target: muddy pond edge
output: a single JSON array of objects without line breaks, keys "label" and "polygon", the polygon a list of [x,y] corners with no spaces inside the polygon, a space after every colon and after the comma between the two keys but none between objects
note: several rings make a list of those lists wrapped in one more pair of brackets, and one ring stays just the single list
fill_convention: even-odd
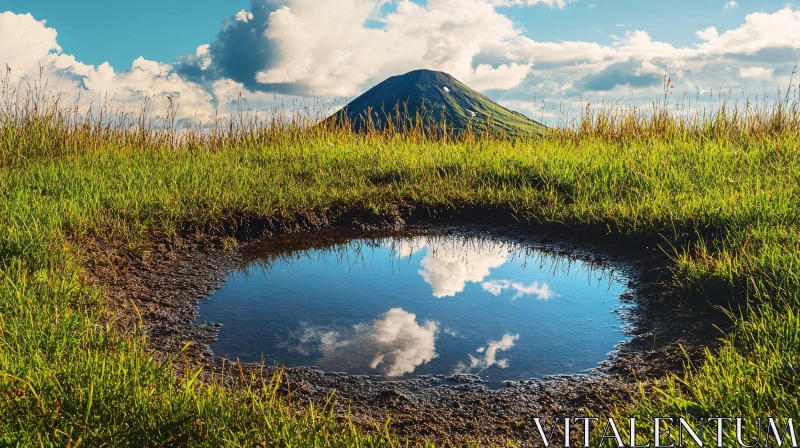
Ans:
[{"label": "muddy pond edge", "polygon": [[726,325],[727,319],[707,307],[697,307],[677,300],[663,284],[669,259],[653,236],[612,233],[607,227],[572,227],[562,224],[542,224],[519,220],[512,210],[466,207],[434,210],[402,203],[384,213],[361,209],[345,209],[326,214],[279,221],[243,218],[219,225],[188,229],[179,237],[161,239],[146,250],[129,251],[92,237],[80,243],[95,256],[86,260],[93,280],[107,287],[113,319],[129,329],[142,328],[156,356],[163,359],[180,352],[172,365],[180,376],[186,369],[202,365],[204,381],[223,380],[229,387],[240,387],[255,375],[273,376],[274,367],[242,364],[212,356],[207,344],[216,337],[216,327],[194,325],[198,303],[220,286],[222,280],[243,258],[242,248],[256,240],[301,232],[328,232],[357,235],[407,234],[414,231],[451,230],[494,233],[542,248],[587,257],[600,256],[630,267],[631,289],[639,310],[634,317],[636,334],[598,374],[558,378],[544,382],[531,381],[491,392],[468,382],[456,389],[432,389],[418,380],[374,384],[368,378],[327,373],[307,368],[287,369],[281,380],[281,389],[299,403],[324,403],[334,394],[341,414],[370,429],[390,418],[397,435],[414,440],[454,441],[471,440],[491,441],[528,440],[535,430],[531,418],[605,413],[662,382],[667,373],[682,373],[685,363],[699,361],[707,347],[713,350],[722,334],[715,328]]}]

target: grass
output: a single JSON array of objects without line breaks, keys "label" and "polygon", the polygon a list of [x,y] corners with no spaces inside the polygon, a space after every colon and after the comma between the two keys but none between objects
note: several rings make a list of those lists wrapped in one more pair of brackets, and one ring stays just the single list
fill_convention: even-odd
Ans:
[{"label": "grass", "polygon": [[657,103],[648,109],[587,110],[573,126],[556,129],[540,138],[503,139],[467,134],[433,137],[423,131],[354,133],[345,127],[309,126],[303,117],[292,116],[268,121],[229,119],[175,134],[168,114],[165,127],[151,127],[148,113],[134,114],[119,110],[82,116],[38,84],[23,92],[3,81],[0,104],[0,444],[27,446],[177,446],[396,446],[405,444],[383,426],[370,432],[335,418],[332,408],[308,409],[275,392],[271,379],[258,388],[229,390],[219,381],[199,382],[195,373],[177,378],[167,363],[154,360],[142,335],[124,331],[109,320],[105,289],[90,282],[83,262],[90,256],[78,242],[89,234],[139,250],[154,242],[192,231],[220,228],[219,223],[256,218],[289,221],[355,207],[389,215],[401,200],[432,208],[495,207],[525,221],[554,223],[574,227],[603,226],[613,233],[634,233],[661,237],[673,257],[669,282],[681,295],[700,303],[709,300],[743,312],[720,350],[682,376],[666,378],[662,388],[634,403],[619,403],[618,416],[800,415],[797,368],[800,363],[800,233],[800,183],[800,110],[795,93],[761,105],[721,103],[711,112],[691,114]]}]

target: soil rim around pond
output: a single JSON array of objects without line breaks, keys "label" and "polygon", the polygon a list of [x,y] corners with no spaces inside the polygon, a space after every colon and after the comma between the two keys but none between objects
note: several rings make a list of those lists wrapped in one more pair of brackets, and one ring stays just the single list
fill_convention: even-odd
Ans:
[{"label": "soil rim around pond", "polygon": [[293,222],[290,226],[258,221],[212,233],[204,232],[164,241],[147,250],[132,253],[86,237],[81,241],[87,253],[86,262],[94,281],[107,286],[114,318],[124,328],[133,329],[140,323],[156,355],[164,359],[192,343],[173,364],[179,375],[188,367],[203,366],[206,378],[223,376],[230,387],[240,387],[254,375],[273,376],[274,367],[238,363],[213,356],[208,344],[216,338],[219,329],[213,325],[195,325],[199,303],[221,286],[226,275],[270,247],[277,252],[286,248],[287,235],[296,242],[297,232],[314,232],[310,247],[321,247],[355,238],[408,235],[412,233],[453,232],[498,237],[590,261],[621,267],[629,280],[630,300],[638,306],[628,319],[635,329],[629,342],[623,343],[613,357],[589,375],[561,376],[548,381],[522,381],[500,390],[489,390],[468,376],[456,387],[439,387],[436,378],[376,382],[365,376],[351,376],[300,367],[286,369],[280,386],[284,393],[290,392],[293,402],[323,404],[334,394],[338,412],[367,427],[381,425],[391,417],[391,427],[398,435],[412,440],[505,442],[538,440],[538,433],[532,417],[550,418],[604,413],[640,394],[642,385],[647,393],[670,372],[681,374],[687,362],[699,363],[706,347],[715,347],[728,321],[718,313],[687,307],[664,287],[669,260],[654,238],[625,235],[610,235],[602,229],[582,229],[517,222],[510,213],[494,210],[464,210],[458,213],[423,214],[405,211],[383,219],[368,212],[346,212],[337,216]]}]

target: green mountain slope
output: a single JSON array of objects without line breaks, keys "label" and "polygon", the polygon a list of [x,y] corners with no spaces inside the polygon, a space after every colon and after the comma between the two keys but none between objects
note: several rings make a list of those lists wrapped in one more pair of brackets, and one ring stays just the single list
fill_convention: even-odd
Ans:
[{"label": "green mountain slope", "polygon": [[445,119],[447,128],[458,132],[469,128],[481,133],[488,128],[493,133],[504,133],[510,136],[540,134],[545,130],[545,126],[517,112],[507,109],[467,86],[446,73],[428,70],[416,70],[405,74],[391,77],[380,83],[352,101],[344,108],[333,115],[332,119],[342,122],[347,118],[356,130],[362,130],[368,127],[367,123],[371,121],[375,128],[382,129],[390,122],[396,125],[399,121],[407,125],[414,122],[415,117],[420,117],[425,124],[441,124]]}]

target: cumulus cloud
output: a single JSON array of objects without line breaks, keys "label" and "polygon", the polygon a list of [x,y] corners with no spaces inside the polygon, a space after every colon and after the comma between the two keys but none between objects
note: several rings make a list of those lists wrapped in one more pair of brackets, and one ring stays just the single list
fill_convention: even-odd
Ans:
[{"label": "cumulus cloud", "polygon": [[435,352],[435,336],[438,330],[437,323],[428,320],[421,326],[416,321],[416,315],[395,307],[385,314],[384,318],[375,322],[372,331],[372,337],[377,343],[381,350],[373,360],[373,369],[385,362],[387,366],[386,375],[391,376],[397,376],[413,372],[418,365],[428,362],[438,356]]},{"label": "cumulus cloud", "polygon": [[412,373],[419,365],[429,362],[439,356],[435,350],[435,340],[439,331],[437,323],[429,320],[419,324],[415,315],[400,308],[392,308],[381,318],[369,323],[356,324],[352,329],[335,329],[306,326],[303,332],[298,339],[299,343],[293,347],[296,351],[311,355],[316,349],[323,355],[317,364],[331,370],[359,371],[367,368],[378,371],[387,376],[394,377]]},{"label": "cumulus cloud", "polygon": [[431,287],[433,296],[439,298],[452,297],[463,291],[467,283],[479,283],[490,274],[490,270],[504,264],[508,256],[508,248],[499,243],[469,240],[463,241],[456,239],[443,240],[435,238],[426,238],[422,237],[406,240],[395,246],[395,251],[401,256],[407,256],[423,249],[428,249],[420,264],[421,268],[418,272]]},{"label": "cumulus cloud", "polygon": [[254,18],[254,16],[252,12],[242,9],[235,15],[235,19],[238,21],[242,22],[247,23]]},{"label": "cumulus cloud", "polygon": [[[179,121],[190,120],[209,123],[220,111],[224,116],[239,100],[247,110],[269,111],[286,103],[292,105],[292,98],[273,93],[250,90],[245,84],[227,76],[210,76],[206,79],[205,74],[216,70],[212,65],[213,44],[200,45],[194,53],[182,57],[176,65],[138,58],[122,71],[105,62],[96,66],[82,63],[64,51],[57,41],[57,31],[47,26],[44,20],[36,20],[32,15],[3,12],[0,16],[0,67],[10,67],[10,83],[32,82],[41,77],[52,91],[61,95],[66,102],[73,101],[83,111],[102,102],[106,96],[114,98],[115,106],[127,110],[140,110],[147,102],[150,106],[157,126],[171,103],[177,106],[176,117]],[[232,21],[252,20],[250,12],[238,15],[239,19]],[[243,47],[240,51],[247,53],[247,48]]]},{"label": "cumulus cloud", "polygon": [[37,71],[40,60],[46,58],[50,59],[57,56],[61,51],[61,47],[56,42],[57,33],[55,29],[46,27],[46,21],[38,21],[30,14],[17,14],[7,11],[0,14],[0,60],[12,68],[12,75],[11,82],[17,82],[26,74]]},{"label": "cumulus cloud", "polygon": [[190,80],[208,85],[220,79],[227,79],[239,84],[251,91],[273,91],[279,93],[292,93],[283,88],[270,89],[270,86],[263,86],[256,83],[255,74],[277,62],[277,47],[264,35],[269,25],[269,16],[279,8],[274,1],[264,0],[259,1],[253,0],[250,11],[242,10],[234,16],[226,18],[222,23],[220,31],[216,39],[208,45],[201,59],[192,54],[179,59],[175,66],[178,73]]},{"label": "cumulus cloud", "polygon": [[774,73],[774,69],[767,68],[754,66],[755,67],[744,67],[739,70],[740,77],[750,79],[765,80],[771,80]]},{"label": "cumulus cloud", "polygon": [[479,347],[476,351],[480,356],[476,356],[472,354],[468,354],[469,359],[469,363],[460,362],[455,369],[457,373],[462,373],[476,370],[481,370],[495,365],[501,368],[507,368],[509,364],[508,359],[498,359],[497,356],[498,351],[505,351],[511,349],[519,338],[518,334],[511,335],[507,333],[502,337],[500,341],[489,341],[486,346]]},{"label": "cumulus cloud", "polygon": [[[758,81],[765,87],[777,81],[783,84],[787,82],[795,60],[800,59],[800,12],[787,7],[772,13],[753,13],[748,15],[742,25],[726,31],[721,31],[713,27],[698,30],[695,34],[699,41],[696,45],[680,47],[664,42],[655,41],[645,30],[627,31],[624,36],[615,38],[613,45],[593,47],[585,46],[581,53],[570,51],[563,43],[559,43],[561,61],[553,62],[554,58],[543,56],[534,57],[533,75],[523,85],[535,84],[536,88],[546,88],[568,101],[577,96],[600,92],[604,97],[619,98],[632,96],[641,98],[652,97],[663,91],[662,79],[669,75],[674,91],[704,94],[711,89],[732,89],[742,86],[742,78]],[[564,61],[582,53],[583,58],[570,65]],[[750,68],[756,60],[763,71]],[[536,45],[527,45],[531,52]],[[557,72],[557,67],[569,72]]]},{"label": "cumulus cloud", "polygon": [[789,6],[771,14],[759,12],[750,14],[745,18],[745,23],[739,27],[720,34],[716,29],[708,28],[709,32],[699,37],[705,41],[697,47],[697,52],[701,55],[752,54],[758,51],[770,48],[800,48],[800,11],[794,11]]},{"label": "cumulus cloud", "polygon": [[725,3],[724,8],[726,10],[736,8],[739,6],[737,2],[732,0]]},{"label": "cumulus cloud", "polygon": [[496,296],[509,288],[515,292],[512,301],[531,294],[544,301],[556,296],[546,283],[535,281],[528,285],[504,279],[483,281],[491,274],[491,270],[505,264],[509,257],[509,246],[503,243],[494,241],[447,239],[416,237],[391,242],[391,248],[399,257],[408,257],[426,249],[425,255],[420,262],[421,268],[418,272],[431,287],[433,295],[438,298],[452,297],[463,291],[468,283],[480,283],[484,290]]},{"label": "cumulus cloud", "polygon": [[514,290],[515,294],[511,300],[515,300],[527,295],[532,295],[541,300],[548,300],[556,295],[550,288],[547,283],[542,283],[541,286],[537,280],[528,285],[508,280],[492,280],[481,283],[481,285],[484,290],[495,296],[499,296],[504,291],[508,289]]},{"label": "cumulus cloud", "polygon": [[[226,20],[216,40],[209,45],[210,67],[200,71],[194,57],[183,58],[178,68],[181,73],[201,81],[230,78],[250,89],[292,94],[331,96],[351,96],[361,92],[367,84],[414,69],[425,68],[445,71],[479,90],[504,89],[518,86],[530,72],[532,65],[530,58],[515,57],[495,65],[476,63],[477,58],[515,41],[526,39],[510,19],[496,10],[494,5],[484,0],[429,0],[423,6],[408,0],[397,1],[395,11],[383,16],[378,15],[384,0],[252,0],[250,12],[241,11],[232,19]],[[563,0],[527,0],[527,4],[542,3],[557,7],[565,5]],[[373,19],[382,25],[377,28],[365,25]]]},{"label": "cumulus cloud", "polygon": [[42,68],[51,88],[86,105],[108,92],[127,104],[141,104],[146,94],[155,100],[156,106],[167,104],[167,96],[180,102],[179,118],[208,118],[242,94],[249,105],[262,109],[291,96],[354,97],[384,78],[418,68],[440,69],[510,105],[546,95],[550,103],[572,102],[593,92],[608,98],[634,97],[645,98],[660,95],[662,75],[669,73],[676,92],[702,93],[712,89],[740,87],[744,79],[765,86],[788,81],[794,62],[800,58],[800,12],[788,6],[776,11],[749,13],[741,25],[725,31],[710,27],[696,31],[697,44],[681,46],[655,40],[644,30],[628,29],[606,46],[595,42],[569,41],[550,42],[532,40],[498,6],[543,5],[559,9],[569,2],[561,0],[428,0],[422,3],[406,0],[396,0],[385,13],[386,0],[251,0],[251,6],[223,20],[217,38],[171,64],[139,58],[128,67],[83,64],[58,44],[56,30],[29,14],[0,13],[0,65],[10,65],[12,82],[34,79]]},{"label": "cumulus cloud", "polygon": [[117,71],[107,63],[94,66],[81,63],[74,56],[63,53],[56,40],[57,32],[47,26],[45,21],[38,21],[29,14],[17,14],[6,12],[0,14],[0,63],[10,67],[11,83],[38,79],[40,68],[49,88],[62,95],[67,100],[80,101],[79,105],[86,106],[105,94],[114,95],[119,105],[141,106],[148,94],[153,101],[165,104],[168,96],[181,105],[182,114],[177,118],[186,118],[198,114],[201,119],[208,118],[212,115],[211,94],[203,88],[180,77],[173,69],[171,65],[139,58],[133,61],[129,69],[125,71]]},{"label": "cumulus cloud", "polygon": [[712,26],[696,32],[695,35],[702,40],[710,41],[719,37],[719,34],[715,27]]}]

